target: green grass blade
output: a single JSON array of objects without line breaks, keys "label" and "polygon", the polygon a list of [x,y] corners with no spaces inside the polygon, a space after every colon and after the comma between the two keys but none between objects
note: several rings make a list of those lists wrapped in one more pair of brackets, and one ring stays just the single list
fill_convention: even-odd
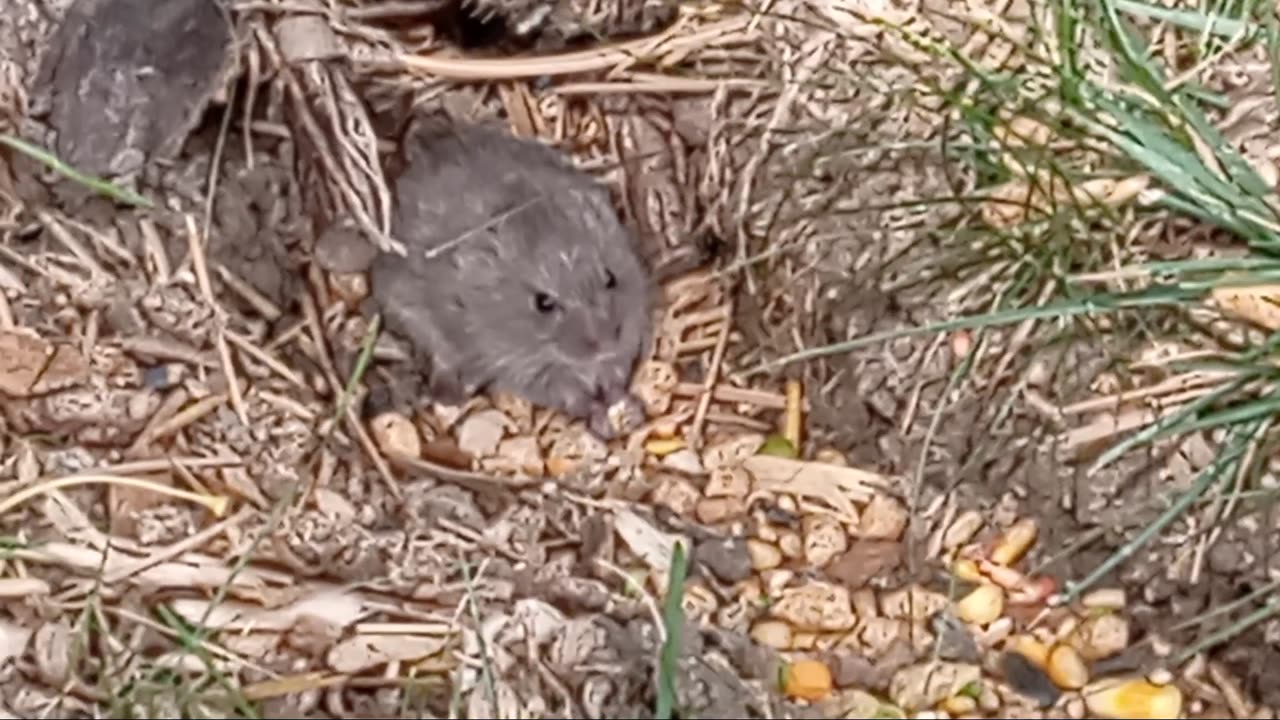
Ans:
[{"label": "green grass blade", "polygon": [[1280,260],[1266,257],[1250,257],[1228,258],[1210,257],[1200,259],[1153,261],[1132,266],[1154,272],[1187,274],[1195,272],[1209,272],[1213,273],[1230,272],[1241,272],[1253,270],[1280,270]]},{"label": "green grass blade", "polygon": [[1079,582],[1066,582],[1064,592],[1053,601],[1055,605],[1067,604],[1073,601],[1126,559],[1130,557],[1184,512],[1203,495],[1214,482],[1225,473],[1234,470],[1246,452],[1251,441],[1263,425],[1263,421],[1255,421],[1247,429],[1237,429],[1235,442],[1203,470],[1189,489],[1185,492],[1158,518],[1143,530],[1129,543],[1119,549]]},{"label": "green grass blade", "polygon": [[1177,411],[1154,422],[1108,449],[1089,467],[1087,474],[1092,475],[1115,461],[1134,448],[1149,443],[1173,433],[1181,432],[1192,425],[1197,414],[1237,391],[1246,383],[1248,378],[1240,378],[1187,404]]},{"label": "green grass blade", "polygon": [[[1236,424],[1246,421],[1270,416],[1280,411],[1280,396],[1273,393],[1271,397],[1240,404],[1206,415],[1191,422],[1181,429],[1182,432],[1193,432],[1206,429]],[[1171,431],[1161,434],[1165,437],[1172,435]]]},{"label": "green grass blade", "polygon": [[660,655],[655,720],[671,720],[676,698],[676,681],[684,621],[683,600],[683,588],[687,572],[687,561],[683,542],[677,541],[673,549],[663,614],[666,638]]},{"label": "green grass blade", "polygon": [[1097,91],[1092,99],[1125,130],[1121,133],[1100,123],[1093,122],[1096,131],[1109,137],[1127,153],[1164,179],[1176,192],[1189,193],[1192,189],[1191,184],[1197,192],[1215,204],[1228,207],[1225,198],[1246,200],[1249,210],[1266,211],[1265,205],[1256,198],[1242,195],[1239,189],[1206,168],[1198,155],[1189,148],[1170,139],[1166,131],[1141,115],[1128,111],[1117,102]]},{"label": "green grass blade", "polygon": [[0,133],[0,143],[24,154],[44,164],[60,174],[100,194],[124,204],[154,209],[154,204],[148,199],[127,189],[122,188],[107,180],[78,171],[48,151],[6,133]]},{"label": "green grass blade", "polygon": [[1116,8],[1128,14],[1158,20],[1189,30],[1208,33],[1222,37],[1230,37],[1258,30],[1257,26],[1242,20],[1213,16],[1190,10],[1180,10],[1151,5],[1133,0],[1111,0]]},{"label": "green grass blade", "polygon": [[1145,307],[1178,306],[1199,298],[1203,293],[1187,291],[1177,287],[1161,286],[1138,292],[1122,294],[1098,293],[1081,298],[1069,299],[1037,306],[1013,308],[981,315],[973,315],[931,324],[875,333],[851,340],[820,347],[810,348],[757,366],[745,372],[748,377],[795,362],[847,352],[901,337],[1016,323],[1032,319],[1059,319],[1072,316]]},{"label": "green grass blade", "polygon": [[380,330],[381,314],[374,316],[367,327],[366,332],[362,340],[360,352],[348,380],[336,402],[333,417],[333,427],[337,427],[346,413],[349,405],[356,392],[357,387],[371,363],[373,353]]}]

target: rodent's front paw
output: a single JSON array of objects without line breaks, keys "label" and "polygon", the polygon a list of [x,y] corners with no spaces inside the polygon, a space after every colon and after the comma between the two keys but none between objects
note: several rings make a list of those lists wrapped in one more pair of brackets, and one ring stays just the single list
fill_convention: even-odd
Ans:
[{"label": "rodent's front paw", "polygon": [[430,373],[427,392],[433,402],[448,406],[455,406],[462,405],[468,398],[468,394],[464,385],[456,372],[450,372],[437,370]]},{"label": "rodent's front paw", "polygon": [[643,407],[638,399],[632,395],[627,395],[608,406],[601,404],[594,408],[588,420],[588,428],[599,437],[605,440],[609,440],[629,432],[639,426],[644,419]]}]

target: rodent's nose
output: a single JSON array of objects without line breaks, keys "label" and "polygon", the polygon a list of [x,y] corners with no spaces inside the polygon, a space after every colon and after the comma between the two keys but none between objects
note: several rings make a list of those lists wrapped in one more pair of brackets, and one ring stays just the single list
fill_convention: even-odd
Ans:
[{"label": "rodent's nose", "polygon": [[602,378],[596,381],[593,387],[593,394],[595,402],[605,405],[610,405],[617,401],[626,395],[628,391],[626,385],[620,385],[610,379]]}]

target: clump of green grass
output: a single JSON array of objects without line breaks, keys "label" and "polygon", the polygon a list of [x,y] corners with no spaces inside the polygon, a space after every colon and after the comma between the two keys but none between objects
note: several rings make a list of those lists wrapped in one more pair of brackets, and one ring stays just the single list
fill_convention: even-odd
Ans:
[{"label": "clump of green grass", "polygon": [[[1167,8],[1134,0],[1057,0],[1031,6],[1045,10],[1045,25],[1033,25],[1021,50],[1024,64],[1010,69],[984,67],[942,43],[890,27],[940,60],[960,64],[966,77],[956,87],[936,87],[972,139],[951,155],[971,168],[981,189],[1018,179],[1074,187],[1092,178],[1148,175],[1153,181],[1140,206],[1114,207],[1072,199],[1032,212],[1014,227],[950,229],[978,265],[994,266],[995,297],[980,300],[994,310],[806,350],[757,367],[756,373],[796,361],[849,352],[901,336],[1039,322],[1040,341],[1077,323],[1110,315],[1112,332],[1122,327],[1149,334],[1203,303],[1216,288],[1273,283],[1280,279],[1280,206],[1272,189],[1212,123],[1207,108],[1227,106],[1228,101],[1196,83],[1201,71],[1236,53],[1264,48],[1272,67],[1272,91],[1280,86],[1280,31],[1270,5],[1256,0],[1209,0],[1194,9]],[[1160,517],[1086,577],[1067,583],[1057,602],[1074,600],[1213,492],[1241,501],[1222,503],[1227,509],[1247,506],[1243,495],[1264,471],[1274,443],[1273,418],[1280,409],[1280,369],[1275,361],[1280,331],[1249,347],[1221,351],[1213,360],[1171,364],[1172,371],[1209,367],[1229,371],[1230,377],[1196,400],[1117,441],[1089,469],[1095,473],[1132,452],[1193,432],[1208,431],[1222,440],[1216,458],[1180,493],[1164,500]],[[1235,240],[1244,251],[1237,257],[1150,262],[1132,247],[1127,232],[1154,213],[1194,219]],[[1011,142],[999,130],[1013,116],[1030,117],[1053,131],[1053,146]],[[1280,603],[1272,602],[1215,637],[1215,643],[1280,611]],[[1160,24],[1162,42],[1178,41],[1177,53],[1157,53],[1142,29]],[[1275,493],[1258,490],[1248,502],[1275,503]],[[1112,279],[1111,287],[1099,290],[1095,282],[1102,274]],[[1177,55],[1181,66],[1168,69],[1162,57]],[[1220,525],[1229,518],[1222,508],[1210,518]]]}]

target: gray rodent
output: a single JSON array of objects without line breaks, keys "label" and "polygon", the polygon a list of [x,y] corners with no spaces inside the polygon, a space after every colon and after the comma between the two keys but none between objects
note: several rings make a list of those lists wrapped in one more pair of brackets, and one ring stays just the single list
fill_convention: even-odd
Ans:
[{"label": "gray rodent", "polygon": [[437,121],[411,125],[402,142],[402,171],[395,180],[392,234],[407,246],[408,257],[381,253],[371,265],[371,294],[390,331],[405,336],[428,363],[428,391],[435,400],[453,405],[480,391],[508,391],[587,422],[590,430],[606,440],[619,434],[609,410],[620,405],[631,423],[639,416],[639,403],[629,391],[630,378],[652,335],[653,281],[630,233],[612,208],[608,191],[550,147],[485,125],[448,126]]}]

